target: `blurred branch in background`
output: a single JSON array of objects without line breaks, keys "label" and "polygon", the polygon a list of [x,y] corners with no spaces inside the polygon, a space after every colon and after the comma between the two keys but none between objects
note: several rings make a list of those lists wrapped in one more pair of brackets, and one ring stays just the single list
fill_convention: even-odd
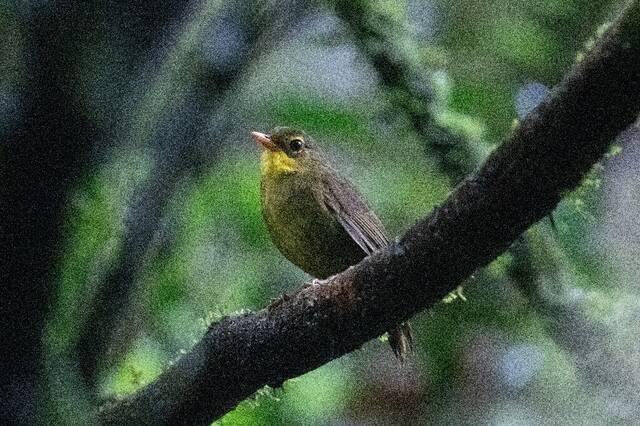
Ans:
[{"label": "blurred branch in background", "polygon": [[337,14],[347,25],[356,45],[375,69],[392,105],[407,116],[416,132],[424,142],[429,155],[433,155],[441,172],[451,178],[454,183],[459,182],[477,167],[486,156],[488,150],[481,143],[472,143],[438,122],[436,111],[439,106],[433,88],[432,76],[419,61],[418,48],[411,38],[411,34],[404,21],[400,17],[392,15],[387,8],[377,2],[336,0],[331,2]]},{"label": "blurred branch in background", "polygon": [[[137,328],[135,300],[139,294],[139,276],[163,222],[168,204],[177,190],[187,177],[210,168],[237,120],[232,108],[234,90],[238,80],[244,76],[248,67],[287,32],[281,30],[290,20],[299,18],[309,6],[308,2],[275,1],[266,3],[248,2],[229,3],[219,7],[219,2],[207,1],[189,16],[174,48],[167,53],[170,66],[163,69],[151,85],[137,112],[133,116],[138,122],[131,122],[131,135],[134,146],[152,146],[154,152],[151,169],[146,179],[138,187],[130,200],[123,233],[123,242],[117,257],[106,272],[106,277],[93,300],[85,330],[76,347],[85,380],[95,386],[102,361],[110,363],[127,349],[129,340]],[[178,91],[176,85],[188,86]]]},{"label": "blurred branch in background", "polygon": [[155,381],[124,400],[105,407],[101,414],[103,422],[115,424],[136,422],[170,424],[178,421],[204,425],[226,412],[265,384],[279,386],[285,380],[311,370],[356,348],[394,324],[437,302],[477,268],[486,264],[503,252],[529,227],[550,213],[567,191],[579,185],[582,178],[606,151],[613,138],[637,118],[639,106],[636,101],[640,93],[640,30],[636,25],[640,17],[640,3],[632,2],[618,21],[589,54],[562,82],[549,100],[538,107],[504,144],[491,154],[478,173],[463,182],[441,206],[411,229],[400,241],[320,285],[310,286],[260,312],[227,318],[211,326],[202,340]]},{"label": "blurred branch in background", "polygon": [[[488,144],[455,133],[438,123],[437,114],[442,108],[434,94],[428,70],[418,62],[418,47],[403,19],[394,15],[386,8],[374,2],[337,0],[332,2],[338,15],[342,18],[355,38],[355,42],[379,75],[383,88],[388,92],[391,104],[408,117],[415,131],[424,143],[429,156],[435,157],[438,169],[456,184],[480,166],[489,151]],[[532,238],[533,231],[523,234],[509,251],[514,258],[507,270],[508,277],[541,315],[550,335],[559,346],[573,353],[576,358],[582,358],[584,352],[575,346],[575,336],[569,335],[570,329],[579,330],[586,335],[599,336],[604,330],[598,329],[586,312],[585,300],[549,299],[548,283],[552,282],[556,294],[569,294],[575,287],[573,281],[561,278],[560,269],[564,268],[557,242],[550,238]],[[576,367],[580,369],[590,367],[576,359]],[[558,324],[571,324],[571,327],[557,327]],[[585,371],[584,378],[591,372]]]}]

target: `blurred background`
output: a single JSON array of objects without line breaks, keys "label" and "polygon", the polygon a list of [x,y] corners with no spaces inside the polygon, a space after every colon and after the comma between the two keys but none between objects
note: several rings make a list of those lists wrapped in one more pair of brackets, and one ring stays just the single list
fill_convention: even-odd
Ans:
[{"label": "blurred background", "polygon": [[[45,366],[43,414],[48,424],[78,424],[95,397],[99,402],[126,395],[149,382],[197,341],[210,323],[224,315],[259,309],[284,292],[292,292],[309,277],[287,262],[270,242],[259,211],[259,147],[247,136],[251,130],[267,132],[277,124],[302,127],[324,147],[336,166],[357,183],[393,236],[400,234],[439,203],[544,97],[599,36],[599,28],[618,14],[622,1],[549,0],[534,2],[521,0],[291,1],[105,2],[35,1],[0,3],[0,140],[29,125],[28,98],[44,91],[45,108],[69,111],[69,134],[85,135],[83,165],[66,188],[60,252],[44,321],[43,355]],[[318,425],[469,424],[498,425],[576,424],[632,424],[640,422],[639,283],[640,229],[640,146],[626,142],[638,138],[634,128],[624,133],[578,191],[567,195],[554,214],[555,230],[547,219],[534,226],[507,252],[464,284],[465,301],[459,298],[417,315],[413,322],[417,341],[415,354],[401,366],[383,341],[377,340],[306,375],[286,382],[282,389],[264,389],[215,423],[223,425],[283,424]]]}]

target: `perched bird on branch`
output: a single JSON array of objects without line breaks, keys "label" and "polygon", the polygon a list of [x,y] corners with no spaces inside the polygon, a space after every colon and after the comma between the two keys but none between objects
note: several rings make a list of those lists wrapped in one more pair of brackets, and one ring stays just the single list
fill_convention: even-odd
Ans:
[{"label": "perched bird on branch", "polygon": [[[312,276],[322,279],[338,273],[359,262],[366,256],[388,244],[387,234],[381,222],[354,186],[329,165],[316,143],[302,131],[286,127],[277,127],[269,134],[251,132],[252,138],[264,148],[261,159],[261,200],[263,217],[272,240],[286,258]],[[389,342],[396,356],[403,361],[412,347],[412,333],[410,324],[406,321],[388,332]]]}]

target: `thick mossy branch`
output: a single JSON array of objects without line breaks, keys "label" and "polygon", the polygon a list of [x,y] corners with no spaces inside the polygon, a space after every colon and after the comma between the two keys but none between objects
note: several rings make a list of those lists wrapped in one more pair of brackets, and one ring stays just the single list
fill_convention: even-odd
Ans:
[{"label": "thick mossy branch", "polygon": [[618,21],[589,54],[562,82],[549,100],[538,107],[502,146],[493,153],[478,172],[463,182],[439,208],[411,228],[401,240],[319,285],[305,287],[285,300],[255,313],[225,319],[211,326],[201,341],[155,381],[135,394],[102,410],[102,421],[113,424],[206,424],[232,409],[239,402],[266,384],[277,386],[285,380],[302,374],[359,347],[395,324],[432,305],[455,288],[476,269],[485,265],[505,250],[522,232],[552,211],[563,194],[577,186],[586,172],[605,153],[610,142],[622,130],[634,121],[640,106],[640,5],[634,1]]}]

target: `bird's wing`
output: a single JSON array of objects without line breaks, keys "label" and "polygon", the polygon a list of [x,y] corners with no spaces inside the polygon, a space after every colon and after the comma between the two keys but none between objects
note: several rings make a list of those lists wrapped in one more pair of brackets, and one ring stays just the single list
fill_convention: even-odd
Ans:
[{"label": "bird's wing", "polygon": [[335,176],[331,179],[323,179],[323,187],[322,200],[327,209],[335,218],[356,243],[362,248],[365,253],[369,254],[387,245],[389,241],[384,227],[379,219],[366,203],[360,193],[346,179]]}]

